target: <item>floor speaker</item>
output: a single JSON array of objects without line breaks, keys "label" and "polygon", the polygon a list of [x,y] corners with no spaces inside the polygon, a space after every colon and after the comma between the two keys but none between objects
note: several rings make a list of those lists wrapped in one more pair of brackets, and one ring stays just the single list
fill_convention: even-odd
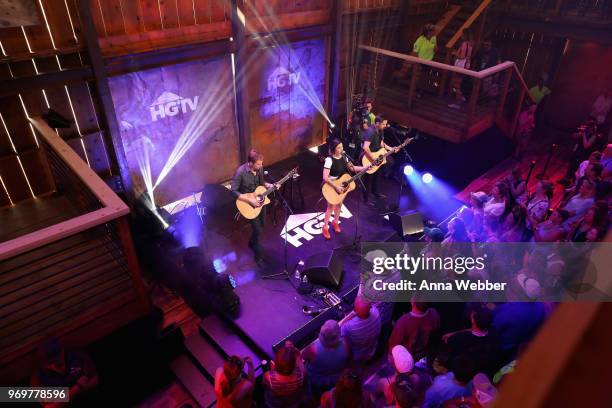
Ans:
[{"label": "floor speaker", "polygon": [[310,283],[338,288],[341,282],[344,270],[343,269],[343,257],[336,251],[332,250],[314,254],[304,260],[302,274],[307,276]]},{"label": "floor speaker", "polygon": [[423,219],[421,213],[415,210],[407,211],[389,214],[389,220],[391,224],[399,235],[403,237],[407,235],[411,235],[415,234],[422,233],[424,229]]}]

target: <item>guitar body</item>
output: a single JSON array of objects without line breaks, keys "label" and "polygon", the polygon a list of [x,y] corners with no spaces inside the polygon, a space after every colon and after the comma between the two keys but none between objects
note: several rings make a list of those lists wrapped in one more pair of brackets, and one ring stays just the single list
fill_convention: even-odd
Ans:
[{"label": "guitar body", "polygon": [[[238,199],[236,201],[236,206],[239,211],[245,218],[250,219],[255,219],[261,212],[264,206],[271,202],[269,198],[265,197],[261,206],[256,208],[253,207],[248,203]],[[263,186],[258,186],[254,192],[245,194],[250,198],[256,198],[266,192],[266,188]]]},{"label": "guitar body", "polygon": [[[380,149],[374,152],[372,152],[372,156],[376,159],[382,156],[384,156],[387,151],[384,147],[381,147]],[[386,163],[386,157],[384,157],[382,163],[378,165],[375,165],[368,169],[367,172],[368,174],[372,174],[376,172],[380,167]],[[365,154],[364,154],[362,158],[362,164],[365,168],[366,167],[370,166],[372,163]]]},{"label": "guitar body", "polygon": [[[356,188],[356,184],[353,180],[347,187],[345,192],[341,194],[338,194],[335,189],[325,182],[322,187],[322,192],[324,197],[330,205],[337,205],[342,203],[348,193],[352,191]],[[348,174],[344,174],[337,179],[332,181],[333,184],[339,187],[343,187],[344,183],[346,183],[352,177]]]}]

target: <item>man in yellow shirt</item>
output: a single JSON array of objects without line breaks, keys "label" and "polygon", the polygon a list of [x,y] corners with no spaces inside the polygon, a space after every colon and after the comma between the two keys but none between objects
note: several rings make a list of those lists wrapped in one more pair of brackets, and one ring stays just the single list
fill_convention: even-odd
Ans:
[{"label": "man in yellow shirt", "polygon": [[434,34],[435,30],[435,26],[431,24],[427,24],[424,28],[422,34],[418,37],[413,46],[413,55],[425,60],[433,60],[435,53],[437,49],[437,42],[436,37]]},{"label": "man in yellow shirt", "polygon": [[532,87],[529,91],[531,96],[534,100],[537,106],[542,100],[551,93],[551,90],[545,85],[545,81],[544,77],[540,77],[536,85]]}]

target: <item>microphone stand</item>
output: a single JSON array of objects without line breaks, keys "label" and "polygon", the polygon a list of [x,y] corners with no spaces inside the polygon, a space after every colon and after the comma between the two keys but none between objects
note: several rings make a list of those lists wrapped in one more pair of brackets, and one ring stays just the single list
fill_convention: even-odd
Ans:
[{"label": "microphone stand", "polygon": [[[388,213],[398,212],[400,208],[400,204],[401,198],[403,192],[403,188],[405,181],[405,177],[402,173],[400,176],[400,187],[399,192],[397,198],[396,208]],[[404,155],[408,162],[413,163],[413,159],[407,151],[407,146],[404,146],[401,150],[404,154]],[[393,137],[398,146],[402,144],[401,143],[396,134],[396,130],[392,128],[387,128],[393,131],[390,133]]]},{"label": "microphone stand", "polygon": [[[356,220],[355,224],[353,242],[347,245],[340,246],[332,249],[335,250],[340,250],[345,249],[358,250],[362,239],[361,235],[359,235],[360,206],[361,199],[357,199],[357,205]],[[367,191],[365,186],[360,176],[357,180],[361,188],[365,191]],[[347,154],[343,151],[343,157],[347,159],[348,162],[354,165],[354,163]]]},{"label": "microphone stand", "polygon": [[268,275],[262,276],[262,279],[273,279],[280,278],[287,279],[295,289],[295,286],[292,280],[288,270],[288,256],[287,237],[288,233],[287,226],[289,214],[293,214],[292,210],[282,194],[276,194],[277,189],[275,189],[275,197],[279,198],[284,208],[285,218],[285,222],[284,226],[285,230],[284,239],[284,264],[282,272]]}]

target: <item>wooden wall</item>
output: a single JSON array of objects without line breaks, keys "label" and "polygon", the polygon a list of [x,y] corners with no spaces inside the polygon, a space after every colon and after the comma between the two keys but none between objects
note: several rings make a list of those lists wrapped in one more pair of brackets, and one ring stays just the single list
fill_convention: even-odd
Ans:
[{"label": "wooden wall", "polygon": [[590,113],[591,107],[596,98],[605,91],[612,89],[612,47],[607,47],[593,42],[577,41],[569,41],[567,49],[561,60],[559,70],[551,85],[552,93],[546,107],[545,116],[549,122],[564,130],[572,131],[586,119]]},{"label": "wooden wall", "polygon": [[[112,160],[109,156],[103,127],[99,120],[99,108],[90,82],[82,80],[73,82],[56,82],[42,88],[30,89],[0,97],[0,175],[4,185],[0,187],[0,207],[26,199],[48,193],[53,189],[45,167],[45,161],[32,127],[27,120],[28,116],[40,115],[51,108],[73,122],[68,129],[57,129],[59,133],[92,168],[102,175],[107,176],[113,173]],[[42,0],[36,3],[42,24],[34,26],[0,28],[0,40],[2,55],[0,59],[0,80],[54,73],[63,70],[83,67],[88,63],[85,55],[78,14],[74,0],[61,1]]]}]

